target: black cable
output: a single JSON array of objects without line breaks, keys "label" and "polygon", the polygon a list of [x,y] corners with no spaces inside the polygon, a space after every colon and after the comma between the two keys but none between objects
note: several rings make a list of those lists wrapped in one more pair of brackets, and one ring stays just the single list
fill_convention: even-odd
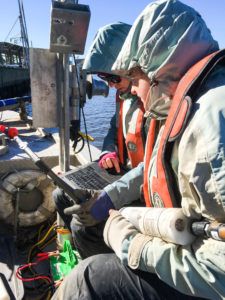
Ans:
[{"label": "black cable", "polygon": [[16,24],[19,18],[18,16],[17,18],[9,32],[4,40],[4,42],[6,42],[9,36]]},{"label": "black cable", "polygon": [[[88,135],[86,121],[84,112],[83,107],[80,108],[81,110],[84,123],[85,133],[88,138]],[[78,84],[79,100],[81,100],[80,84],[79,80],[78,79],[78,75],[76,71],[77,82]],[[89,151],[90,160],[92,163],[92,157],[91,153],[90,144],[88,139],[87,137],[88,152]],[[73,53],[74,62],[75,62],[76,69],[77,71],[77,67],[76,58],[74,54]]]},{"label": "black cable", "polygon": [[80,150],[75,151],[75,150],[74,148],[74,153],[77,154],[81,151],[83,150],[84,146],[84,138],[81,136],[79,136],[77,140],[77,142],[75,146],[76,149],[77,143],[81,141],[81,145],[79,149]]},{"label": "black cable", "polygon": [[[84,123],[85,131],[86,136],[88,136],[87,130],[86,121],[84,113],[83,106],[81,109]],[[89,153],[91,163],[92,161],[92,157],[90,148],[90,144],[88,139],[87,137],[87,142]]]}]

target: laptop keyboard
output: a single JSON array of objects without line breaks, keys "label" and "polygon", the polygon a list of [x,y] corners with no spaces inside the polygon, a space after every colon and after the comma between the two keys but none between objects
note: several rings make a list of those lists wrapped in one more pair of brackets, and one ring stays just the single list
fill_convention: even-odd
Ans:
[{"label": "laptop keyboard", "polygon": [[81,188],[92,189],[98,190],[103,189],[106,185],[110,184],[109,183],[96,173],[96,171],[91,167],[86,167],[84,170],[80,169],[80,170],[73,173],[71,173],[65,176],[67,179],[73,182]]}]

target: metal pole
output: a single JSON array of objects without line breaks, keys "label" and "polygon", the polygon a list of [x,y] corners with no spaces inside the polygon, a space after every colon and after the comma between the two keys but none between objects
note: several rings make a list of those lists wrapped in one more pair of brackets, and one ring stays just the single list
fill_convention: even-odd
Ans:
[{"label": "metal pole", "polygon": [[69,103],[69,54],[61,54],[60,57],[61,71],[62,69],[63,76],[61,84],[61,99],[60,120],[60,126],[59,130],[60,138],[60,152],[59,163],[61,171],[64,172],[68,171],[70,167],[70,137],[69,132],[70,124]]},{"label": "metal pole", "polygon": [[[70,127],[70,119],[69,96],[69,54],[59,54],[60,68],[62,70],[63,76],[60,89],[61,90],[61,94],[60,96],[61,100],[60,119],[60,126],[59,130],[60,138],[60,154],[59,163],[61,171],[64,172],[68,171],[70,167],[70,131],[69,133]],[[78,4],[78,0],[59,0],[59,2],[72,3]]]},{"label": "metal pole", "polygon": [[[69,101],[69,54],[59,54],[59,60],[60,70],[63,75],[60,79],[60,121],[59,128],[60,144],[60,148],[59,165],[62,172],[68,171],[70,167],[70,134],[69,130],[70,126]],[[64,224],[63,220],[57,212],[57,226],[63,226]],[[67,2],[67,0],[62,0],[59,2]],[[59,240],[59,235],[58,238]]]}]

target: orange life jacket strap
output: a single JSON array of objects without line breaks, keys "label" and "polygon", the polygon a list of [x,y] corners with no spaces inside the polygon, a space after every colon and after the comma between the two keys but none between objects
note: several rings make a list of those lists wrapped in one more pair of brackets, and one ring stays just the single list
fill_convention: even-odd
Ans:
[{"label": "orange life jacket strap", "polygon": [[[183,131],[185,127],[186,121],[188,118],[191,106],[191,100],[190,96],[195,94],[195,90],[199,84],[207,77],[209,73],[219,61],[225,57],[225,50],[221,50],[207,56],[193,66],[182,78],[179,83],[172,101],[171,107],[166,121],[164,130],[161,137],[157,155],[157,176],[152,179],[151,188],[151,194],[157,196],[161,200],[165,207],[174,207],[179,205],[177,202],[177,198],[174,192],[174,188],[171,182],[166,163],[166,155],[167,145],[169,141],[174,141]],[[148,187],[148,195],[146,195],[146,204],[147,206],[150,198],[150,187]],[[147,173],[145,173],[146,178],[145,180],[149,182]],[[148,173],[148,167],[146,164],[147,170]]]},{"label": "orange life jacket strap", "polygon": [[144,110],[142,103],[140,103],[142,102],[138,103],[138,112],[137,119],[135,120],[131,120],[136,122],[135,127],[135,132],[132,132],[132,133],[128,131],[126,138],[126,144],[129,160],[130,158],[131,166],[135,168],[138,164],[144,160],[145,143],[143,133]]},{"label": "orange life jacket strap", "polygon": [[144,199],[145,197],[146,206],[148,207],[152,206],[151,203],[151,199],[148,186],[148,176],[149,166],[153,150],[155,141],[156,123],[157,121],[154,119],[153,118],[150,122],[148,133],[147,142],[146,141],[145,158],[144,177],[143,189]]}]

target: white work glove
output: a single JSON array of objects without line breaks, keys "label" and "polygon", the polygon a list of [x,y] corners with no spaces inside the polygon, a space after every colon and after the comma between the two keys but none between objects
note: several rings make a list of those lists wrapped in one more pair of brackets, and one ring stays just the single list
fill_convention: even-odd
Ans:
[{"label": "white work glove", "polygon": [[130,245],[133,240],[137,240],[137,247],[136,252],[140,255],[145,244],[152,239],[152,237],[144,235],[138,232],[139,231],[116,210],[110,210],[110,216],[107,221],[105,225],[103,236],[104,236],[104,240],[107,245],[114,250],[115,254],[119,257],[124,264],[128,264],[128,255],[132,262],[136,257],[136,253],[130,254],[129,251]]},{"label": "white work glove", "polygon": [[96,201],[101,191],[88,191],[86,200],[79,204],[75,204],[72,206],[64,209],[64,213],[67,215],[73,215],[74,223],[75,224],[79,226],[84,226],[88,227],[89,226],[93,226],[99,223],[100,221],[101,220],[97,220],[92,216],[91,211],[91,209],[93,205]]}]

